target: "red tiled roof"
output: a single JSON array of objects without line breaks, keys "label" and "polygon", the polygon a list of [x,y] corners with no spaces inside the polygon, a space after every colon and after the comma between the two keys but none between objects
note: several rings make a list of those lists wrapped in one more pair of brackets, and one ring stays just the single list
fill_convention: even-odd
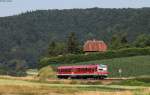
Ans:
[{"label": "red tiled roof", "polygon": [[105,41],[91,40],[87,40],[89,41],[85,42],[83,49],[85,52],[101,52],[102,51],[103,52],[107,50],[107,45],[103,42]]}]

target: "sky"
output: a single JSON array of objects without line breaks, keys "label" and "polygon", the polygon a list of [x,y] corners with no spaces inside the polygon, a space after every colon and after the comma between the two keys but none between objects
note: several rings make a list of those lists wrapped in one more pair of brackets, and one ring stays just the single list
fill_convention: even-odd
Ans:
[{"label": "sky", "polygon": [[0,0],[0,17],[9,16],[19,14],[28,11],[40,10],[55,9],[64,9],[81,8],[90,8],[94,7],[105,8],[137,8],[146,7],[150,7],[150,0]]}]

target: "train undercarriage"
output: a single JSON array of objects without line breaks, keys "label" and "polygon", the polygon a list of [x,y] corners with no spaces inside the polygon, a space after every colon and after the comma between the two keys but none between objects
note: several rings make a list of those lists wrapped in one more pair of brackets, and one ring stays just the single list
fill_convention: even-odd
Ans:
[{"label": "train undercarriage", "polygon": [[58,75],[57,77],[60,79],[103,79],[107,78],[107,75],[81,75],[83,76],[79,75]]}]

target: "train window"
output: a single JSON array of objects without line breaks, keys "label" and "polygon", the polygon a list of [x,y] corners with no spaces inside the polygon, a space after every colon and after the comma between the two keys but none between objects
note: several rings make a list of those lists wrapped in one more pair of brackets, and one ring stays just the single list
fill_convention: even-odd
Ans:
[{"label": "train window", "polygon": [[81,72],[81,70],[83,69],[79,68],[79,72]]},{"label": "train window", "polygon": [[67,72],[67,69],[64,69],[64,72]]},{"label": "train window", "polygon": [[68,72],[71,72],[71,69],[68,69]]},{"label": "train window", "polygon": [[79,69],[75,68],[75,72],[79,71],[77,70]]},{"label": "train window", "polygon": [[94,72],[97,70],[94,68],[93,71]]},{"label": "train window", "polygon": [[81,70],[79,67],[77,71],[80,72]]},{"label": "train window", "polygon": [[90,68],[90,72],[92,72],[92,68]]},{"label": "train window", "polygon": [[94,72],[94,68],[92,68],[92,72]]},{"label": "train window", "polygon": [[88,71],[88,68],[86,68],[86,71]]},{"label": "train window", "polygon": [[89,68],[87,68],[87,71],[89,71]]},{"label": "train window", "polygon": [[85,71],[84,70],[84,68],[81,68],[81,72]]},{"label": "train window", "polygon": [[61,69],[62,72],[71,72],[71,69]]},{"label": "train window", "polygon": [[65,69],[62,69],[62,72],[65,72]]}]

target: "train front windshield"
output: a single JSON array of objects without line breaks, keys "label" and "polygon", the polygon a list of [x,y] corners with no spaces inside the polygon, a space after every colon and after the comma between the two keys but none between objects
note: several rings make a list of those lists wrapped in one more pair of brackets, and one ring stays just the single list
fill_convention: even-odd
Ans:
[{"label": "train front windshield", "polygon": [[105,65],[100,64],[98,68],[98,71],[107,71],[107,66]]}]

